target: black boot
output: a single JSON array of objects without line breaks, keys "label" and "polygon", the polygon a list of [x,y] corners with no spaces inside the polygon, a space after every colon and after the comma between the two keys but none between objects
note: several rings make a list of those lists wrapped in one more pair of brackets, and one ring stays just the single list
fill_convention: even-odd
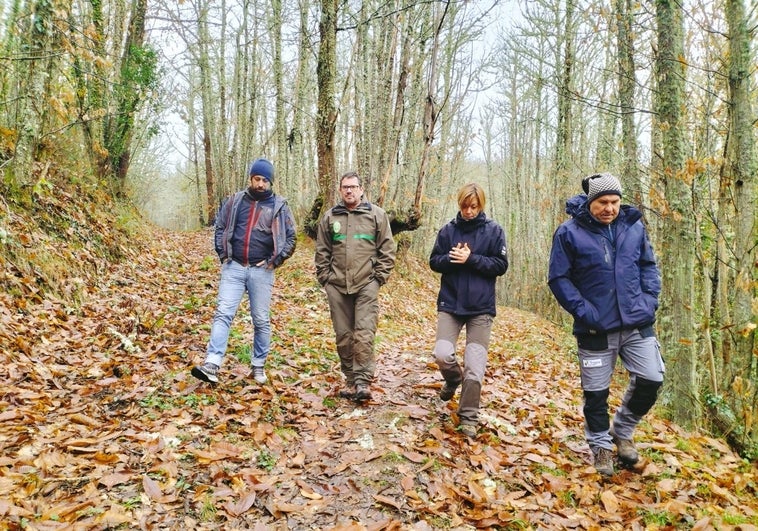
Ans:
[{"label": "black boot", "polygon": [[452,399],[458,386],[459,386],[462,379],[462,370],[457,364],[454,369],[448,369],[440,371],[445,381],[445,382],[440,390],[439,395],[440,399],[444,401],[448,401]]}]

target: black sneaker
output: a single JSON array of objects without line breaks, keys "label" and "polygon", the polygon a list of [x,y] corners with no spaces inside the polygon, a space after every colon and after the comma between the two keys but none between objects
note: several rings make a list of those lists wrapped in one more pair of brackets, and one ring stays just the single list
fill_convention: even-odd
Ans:
[{"label": "black sneaker", "polygon": [[194,377],[205,382],[212,383],[218,383],[218,379],[217,374],[218,374],[219,366],[211,363],[205,363],[200,366],[196,366],[192,368],[191,373]]}]

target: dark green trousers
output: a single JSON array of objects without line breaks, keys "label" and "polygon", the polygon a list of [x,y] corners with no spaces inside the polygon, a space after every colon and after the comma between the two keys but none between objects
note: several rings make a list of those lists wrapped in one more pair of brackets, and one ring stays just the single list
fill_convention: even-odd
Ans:
[{"label": "dark green trousers", "polygon": [[337,351],[340,359],[341,369],[345,377],[348,386],[364,384],[369,385],[373,379],[375,371],[374,339],[378,322],[378,300],[379,282],[371,281],[356,293],[346,295],[327,283],[325,288],[330,308],[330,313],[335,334]]}]

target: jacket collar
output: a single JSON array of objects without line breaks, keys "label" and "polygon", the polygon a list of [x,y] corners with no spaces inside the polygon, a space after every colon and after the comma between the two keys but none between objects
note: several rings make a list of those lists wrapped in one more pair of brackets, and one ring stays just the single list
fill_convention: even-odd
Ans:
[{"label": "jacket collar", "polygon": [[[579,194],[572,197],[566,201],[566,205],[565,212],[584,225],[591,227],[601,228],[605,225],[599,222],[590,214],[588,206],[587,197],[585,194]],[[613,223],[616,224],[622,223],[626,225],[631,225],[642,218],[642,213],[636,208],[630,205],[622,204],[620,208],[619,215]]]},{"label": "jacket collar", "polygon": [[[352,211],[353,212],[370,212],[372,209],[372,204],[366,201],[361,201]],[[351,212],[350,210],[348,210],[344,203],[340,201],[333,209],[333,213],[338,214],[343,214]]]}]

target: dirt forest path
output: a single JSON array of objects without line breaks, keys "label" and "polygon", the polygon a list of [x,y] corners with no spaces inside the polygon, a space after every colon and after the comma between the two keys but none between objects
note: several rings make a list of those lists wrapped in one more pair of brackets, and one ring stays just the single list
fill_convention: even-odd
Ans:
[{"label": "dirt forest path", "polygon": [[440,382],[430,352],[434,337],[436,282],[423,263],[403,259],[380,295],[381,317],[377,341],[377,374],[371,402],[361,405],[337,396],[341,381],[326,300],[312,273],[313,244],[303,240],[292,259],[278,271],[272,307],[273,349],[266,366],[270,382],[262,387],[249,378],[248,360],[251,329],[244,302],[233,326],[229,350],[216,387],[192,379],[188,369],[202,361],[215,301],[218,265],[211,248],[209,230],[189,233],[158,232],[155,241],[123,263],[103,272],[96,286],[71,285],[81,291],[82,304],[42,299],[23,304],[4,294],[0,302],[0,338],[4,359],[0,408],[0,529],[321,529],[325,530],[440,529],[754,529],[757,513],[755,468],[736,457],[718,440],[687,433],[653,416],[641,426],[638,445],[643,456],[640,465],[604,481],[593,470],[582,432],[581,399],[567,334],[534,315],[502,307],[494,326],[490,362],[483,389],[480,435],[471,443],[455,430],[455,401],[444,403],[437,398]]}]

